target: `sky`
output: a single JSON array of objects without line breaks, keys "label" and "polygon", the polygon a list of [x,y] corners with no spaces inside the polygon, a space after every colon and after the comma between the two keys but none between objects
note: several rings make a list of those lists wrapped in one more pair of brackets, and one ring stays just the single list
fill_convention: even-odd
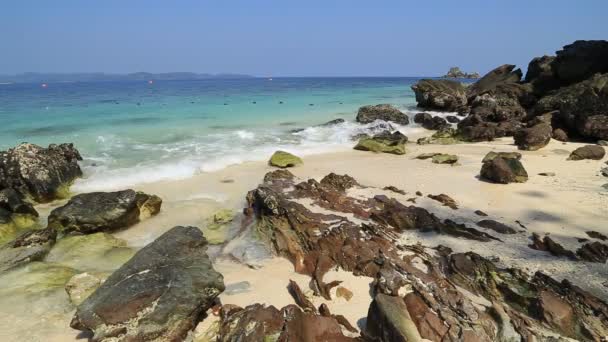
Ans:
[{"label": "sky", "polygon": [[106,72],[111,73],[188,71],[206,73],[240,73],[261,76],[429,76],[445,74],[450,66],[458,66],[463,70],[484,73],[501,64],[515,64],[525,69],[532,57],[549,54],[578,39],[608,39],[608,0],[510,0],[439,0],[413,1],[305,0],[208,1],[164,0],[113,0],[93,1],[71,0],[0,0],[0,75],[27,72]]}]

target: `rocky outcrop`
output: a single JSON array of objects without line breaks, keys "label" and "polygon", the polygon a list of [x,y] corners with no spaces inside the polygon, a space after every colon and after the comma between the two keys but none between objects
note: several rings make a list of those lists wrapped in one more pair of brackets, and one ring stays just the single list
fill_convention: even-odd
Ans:
[{"label": "rocky outcrop", "polygon": [[[608,304],[564,280],[560,283],[540,272],[532,275],[517,269],[497,267],[493,262],[474,253],[453,253],[446,247],[432,249],[419,245],[406,245],[401,242],[399,232],[415,229],[472,238],[482,236],[449,220],[442,221],[424,209],[405,205],[384,196],[369,198],[350,197],[339,189],[310,180],[301,183],[292,175],[271,173],[266,176],[267,181],[248,193],[246,214],[257,216],[256,229],[274,252],[291,260],[297,272],[311,276],[311,288],[316,295],[327,296],[333,284],[324,282],[324,274],[337,267],[349,272],[374,278],[371,289],[374,299],[367,318],[365,337],[399,341],[407,334],[407,340],[456,341],[495,341],[544,340],[564,338],[583,340],[599,340],[608,333]],[[265,336],[275,337],[292,328],[282,322],[291,315],[273,309],[267,311],[260,305],[248,314],[220,324],[228,330],[240,325],[238,336],[243,336],[244,327],[251,327],[258,341]],[[268,316],[279,324],[263,324]],[[310,309],[304,315],[315,316],[314,310]],[[317,327],[315,334],[326,329]],[[262,326],[273,326],[264,331]]]},{"label": "rocky outcrop", "polygon": [[575,161],[588,159],[593,160],[599,160],[603,159],[606,153],[604,147],[597,145],[588,145],[577,148],[573,151],[567,159]]},{"label": "rocky outcrop", "polygon": [[407,136],[404,135],[398,131],[393,132],[385,131],[385,132],[377,134],[372,137],[362,137],[354,148],[355,150],[368,151],[379,153],[387,153],[401,155],[406,153],[405,145],[408,140]]},{"label": "rocky outcrop", "polygon": [[195,327],[204,312],[213,305],[215,299],[224,289],[223,276],[214,270],[210,260],[206,253],[207,242],[200,230],[194,227],[174,227],[134,255],[130,260],[117,270],[94,292],[79,305],[70,325],[75,329],[94,332],[93,340],[134,341],[160,340],[165,341],[182,341],[187,333]]},{"label": "rocky outcrop", "polygon": [[580,259],[591,262],[595,262],[605,264],[608,259],[608,245],[601,243],[596,241],[596,242],[587,243],[577,250],[577,255]]},{"label": "rocky outcrop", "polygon": [[420,145],[431,144],[448,145],[455,144],[460,142],[460,137],[454,129],[450,128],[445,128],[436,132],[429,137],[419,138],[416,143]]},{"label": "rocky outcrop", "polygon": [[593,40],[589,41],[579,40],[571,44],[564,46],[562,50],[556,52],[556,57],[552,64],[553,71],[562,84],[570,84],[587,79],[597,73],[608,73],[608,41],[602,40]]},{"label": "rocky outcrop", "polygon": [[129,227],[142,220],[157,214],[160,210],[162,201],[159,197],[132,190],[125,190],[116,192],[97,192],[81,194],[72,197],[65,206],[54,209],[50,214],[48,220],[49,226],[63,233],[75,232],[85,234],[103,231],[112,231]]},{"label": "rocky outcrop", "polygon": [[36,222],[38,218],[38,214],[31,204],[25,201],[19,193],[12,189],[9,188],[0,190],[0,244],[1,244],[12,239],[25,229],[33,226]]},{"label": "rocky outcrop", "polygon": [[520,161],[521,155],[517,154],[499,153],[490,152],[484,157],[480,174],[481,178],[491,182],[505,184],[516,182],[521,183],[528,181],[528,174]]},{"label": "rocky outcrop", "polygon": [[523,150],[534,151],[544,147],[549,143],[553,134],[552,128],[549,124],[542,122],[527,128],[522,128],[516,131],[513,137],[516,145],[518,146],[518,149]]},{"label": "rocky outcrop", "polygon": [[467,104],[466,89],[461,83],[449,80],[440,80],[422,79],[414,85],[412,87],[419,107],[443,111],[462,112],[466,111]]},{"label": "rocky outcrop", "polygon": [[486,93],[491,93],[496,91],[497,87],[509,84],[518,83],[522,77],[522,73],[520,69],[515,69],[515,65],[506,64],[496,68],[485,75],[467,89],[467,96],[471,99]]},{"label": "rocky outcrop", "polygon": [[417,113],[414,118],[414,122],[419,124],[426,129],[433,130],[439,130],[444,129],[450,127],[450,126],[444,118],[437,116],[434,117],[427,113]]},{"label": "rocky outcrop", "polygon": [[276,151],[271,157],[268,163],[269,165],[281,168],[293,167],[299,165],[303,164],[302,159],[290,153],[283,151]]},{"label": "rocky outcrop", "polygon": [[409,124],[409,118],[397,108],[391,105],[387,104],[381,104],[377,105],[371,105],[360,107],[357,114],[356,121],[360,123],[370,123],[379,120],[393,122],[398,124],[405,125]]},{"label": "rocky outcrop", "polygon": [[475,72],[471,73],[468,73],[461,71],[459,67],[451,67],[446,75],[442,76],[444,78],[456,78],[475,79],[480,78],[480,77],[479,73]]},{"label": "rocky outcrop", "polygon": [[74,180],[83,174],[77,162],[82,159],[79,153],[72,144],[51,144],[47,149],[33,144],[23,143],[9,150],[0,152],[0,189],[7,188],[12,188],[23,196],[42,203],[51,201],[58,198],[63,198],[67,196],[69,187]]},{"label": "rocky outcrop", "polygon": [[487,220],[482,220],[478,222],[477,223],[478,226],[489,229],[501,234],[516,234],[517,230],[509,226],[497,221],[489,219],[485,219]]}]

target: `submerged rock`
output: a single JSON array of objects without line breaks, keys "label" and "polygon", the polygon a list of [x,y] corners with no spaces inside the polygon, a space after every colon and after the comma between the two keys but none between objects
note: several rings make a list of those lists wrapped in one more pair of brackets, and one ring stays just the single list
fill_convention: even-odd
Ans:
[{"label": "submerged rock", "polygon": [[299,165],[303,164],[302,159],[290,153],[283,151],[276,151],[271,157],[269,161],[269,165],[281,168],[293,167]]},{"label": "submerged rock", "polygon": [[10,240],[17,236],[22,231],[35,225],[38,219],[38,214],[31,204],[25,201],[19,193],[12,189],[9,188],[0,190],[0,245],[5,242]]},{"label": "submerged rock", "polygon": [[228,230],[236,217],[236,213],[232,210],[228,209],[223,209],[214,213],[206,222],[202,229],[209,244],[213,245],[217,244],[221,244],[226,242],[229,233]]},{"label": "submerged rock", "polygon": [[521,156],[520,154],[513,154],[511,155],[503,153],[498,153],[490,152],[484,157],[480,175],[481,178],[496,183],[506,184],[515,182],[520,183],[526,182],[528,179],[528,174],[519,160]]},{"label": "submerged rock", "polygon": [[72,144],[51,145],[47,148],[27,143],[22,143],[14,148],[4,151],[0,151],[0,188],[12,188],[23,196],[42,203],[49,202],[55,199],[68,197],[69,187],[75,179],[82,176],[82,172],[77,162],[83,159]]},{"label": "submerged rock", "polygon": [[448,80],[438,80],[424,79],[419,81],[411,87],[415,94],[418,107],[453,112],[466,110],[467,100],[465,87],[459,82]]},{"label": "submerged rock", "polygon": [[87,298],[106,280],[109,275],[108,273],[82,273],[74,275],[66,284],[65,289],[73,305],[79,305]]},{"label": "submerged rock", "polygon": [[184,339],[187,333],[195,327],[204,312],[213,305],[215,299],[224,289],[223,276],[215,271],[206,253],[207,242],[200,230],[194,227],[174,227],[137,253],[126,263],[111,275],[98,289],[79,305],[70,325],[73,329],[94,331],[94,340],[111,339],[118,341],[151,340],[177,341]]},{"label": "submerged rock", "polygon": [[25,233],[13,240],[0,247],[0,272],[34,261],[41,261],[49,252],[55,242],[57,233],[54,229],[48,228],[40,230],[33,230]]},{"label": "submerged rock", "polygon": [[357,114],[356,121],[360,123],[370,123],[379,120],[392,122],[403,125],[409,125],[409,118],[397,108],[391,105],[387,104],[380,104],[378,105],[371,105],[360,107]]},{"label": "submerged rock", "polygon": [[113,231],[130,227],[140,221],[156,214],[160,211],[162,200],[157,196],[131,190],[126,190],[115,192],[97,192],[81,194],[72,197],[66,205],[55,209],[50,214],[48,220],[50,226],[63,233],[75,232],[84,234],[88,234],[103,231]]},{"label": "submerged rock", "polygon": [[606,153],[604,147],[597,145],[585,145],[587,146],[580,147],[576,149],[572,152],[568,158],[568,160],[574,160],[574,161],[587,159],[594,160],[599,160],[603,159]]},{"label": "submerged rock", "polygon": [[406,153],[405,144],[409,138],[397,131],[393,133],[387,131],[373,136],[374,137],[365,137],[360,140],[354,148],[355,150],[368,151],[379,153],[387,153],[401,155]]}]

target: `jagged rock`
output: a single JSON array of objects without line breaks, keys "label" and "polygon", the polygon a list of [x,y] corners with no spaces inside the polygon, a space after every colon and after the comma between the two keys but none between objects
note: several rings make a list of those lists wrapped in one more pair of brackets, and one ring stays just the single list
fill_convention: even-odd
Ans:
[{"label": "jagged rock", "polygon": [[575,160],[573,161],[588,159],[595,160],[599,160],[603,159],[606,153],[604,148],[598,145],[585,145],[587,146],[580,147],[576,149],[572,152],[568,158],[568,160]]},{"label": "jagged rock", "polygon": [[374,299],[370,306],[366,323],[366,333],[371,339],[375,339],[381,341],[421,341],[421,336],[409,313],[404,301],[401,297],[390,296],[380,293]]},{"label": "jagged rock", "polygon": [[515,65],[506,64],[496,68],[485,75],[474,84],[467,88],[467,95],[469,99],[474,99],[475,97],[495,90],[497,86],[508,84],[516,83],[520,81],[522,77],[522,73],[520,69],[515,70]]},{"label": "jagged rock", "polygon": [[378,105],[371,105],[360,107],[357,114],[356,121],[360,123],[370,123],[379,120],[392,122],[403,125],[409,125],[409,118],[397,108],[391,105],[387,104],[380,104]]},{"label": "jagged rock", "polygon": [[608,73],[608,41],[604,40],[589,40],[591,41],[578,40],[571,44],[564,46],[562,50],[556,52],[556,57],[552,64],[552,69],[556,75],[563,84],[569,84],[582,81],[589,78],[597,73]]},{"label": "jagged rock", "polygon": [[204,312],[214,303],[215,299],[224,289],[223,277],[214,270],[206,253],[207,242],[200,230],[194,227],[174,227],[138,252],[126,263],[113,273],[98,289],[79,305],[70,325],[73,329],[94,331],[93,340],[114,340],[119,341],[152,340],[178,341],[184,339],[187,333],[195,327]]},{"label": "jagged rock", "polygon": [[321,179],[320,184],[336,189],[339,191],[343,192],[351,188],[359,185],[356,180],[352,177],[348,175],[338,175],[334,173],[330,173]]},{"label": "jagged rock", "polygon": [[391,133],[389,131],[377,134],[372,137],[367,137],[360,139],[354,149],[364,151],[370,151],[378,153],[388,153],[401,155],[406,153],[405,144],[408,139],[407,137],[398,131]]},{"label": "jagged rock", "polygon": [[467,102],[465,87],[461,83],[448,80],[440,80],[422,79],[412,86],[412,90],[414,91],[418,107],[447,111],[462,111],[466,110]]},{"label": "jagged rock", "polygon": [[532,238],[533,243],[529,247],[533,249],[550,252],[553,256],[564,256],[569,258],[573,260],[578,260],[577,256],[572,251],[565,249],[562,245],[555,241],[550,237],[546,235],[541,238],[539,234],[533,233]]},{"label": "jagged rock", "polygon": [[480,77],[479,73],[475,72],[474,73],[470,73],[462,72],[459,67],[451,67],[447,74],[441,77],[446,78],[460,78],[475,79]]},{"label": "jagged rock", "polygon": [[511,155],[503,153],[498,153],[490,152],[484,157],[480,174],[480,177],[486,180],[496,183],[506,184],[515,182],[520,183],[526,182],[528,179],[528,175],[525,169],[519,160],[521,156],[519,153]]},{"label": "jagged rock", "polygon": [[605,235],[601,233],[594,231],[587,231],[586,233],[589,237],[602,240],[603,241],[604,241],[608,240],[608,236]]},{"label": "jagged rock", "polygon": [[513,234],[517,233],[517,230],[509,226],[494,220],[490,220],[488,219],[486,220],[482,220],[478,222],[477,223],[478,226],[492,230],[502,234]]},{"label": "jagged rock", "polygon": [[437,154],[432,157],[432,163],[439,164],[456,164],[458,161],[458,156],[449,154]]},{"label": "jagged rock", "polygon": [[67,204],[52,211],[48,218],[49,226],[54,228],[63,233],[75,232],[86,234],[102,231],[112,231],[129,227],[140,221],[156,214],[160,211],[162,201],[159,197],[128,189],[115,192],[97,192],[81,194],[72,197]]},{"label": "jagged rock", "polygon": [[456,201],[449,196],[445,194],[433,195],[429,194],[428,197],[443,204],[443,205],[455,210],[459,208],[458,207]]},{"label": "jagged rock", "polygon": [[67,197],[69,187],[75,179],[82,176],[82,172],[77,162],[82,159],[79,153],[72,144],[51,145],[47,148],[27,143],[22,143],[14,148],[4,151],[0,151],[0,189],[11,188],[18,192],[23,196],[42,203],[49,202],[55,199]]},{"label": "jagged rock", "polygon": [[535,106],[533,111],[536,113],[544,113],[555,110],[559,111],[561,120],[568,129],[569,135],[577,134],[583,137],[593,139],[608,139],[608,74],[598,74],[588,79],[557,90],[541,98]]},{"label": "jagged rock", "polygon": [[0,247],[0,272],[34,261],[41,261],[48,253],[55,242],[56,236],[56,230],[49,228],[39,230],[33,230],[25,233]]},{"label": "jagged rock", "polygon": [[269,165],[281,168],[293,167],[299,165],[303,164],[302,159],[290,153],[283,151],[276,151],[271,157],[269,161]]},{"label": "jagged rock", "polygon": [[523,150],[535,151],[545,146],[550,142],[552,135],[552,127],[548,124],[544,123],[540,123],[533,126],[526,128],[522,128],[515,132],[514,137],[515,144],[518,146],[518,149]]},{"label": "jagged rock", "polygon": [[541,96],[552,90],[556,89],[560,87],[560,81],[555,74],[553,70],[553,64],[555,56],[544,56],[535,58],[529,63],[525,79],[525,81],[531,83],[536,95]]},{"label": "jagged rock", "polygon": [[441,117],[437,116],[434,117],[427,113],[417,113],[414,118],[414,122],[419,124],[426,129],[433,130],[438,130],[443,129],[449,127],[449,125],[445,119]]},{"label": "jagged rock", "polygon": [[38,218],[38,214],[31,204],[25,201],[19,193],[12,189],[8,188],[6,189],[0,190],[0,245],[5,242],[14,238],[22,231],[35,225]]},{"label": "jagged rock", "polygon": [[592,262],[602,263],[604,264],[608,259],[608,245],[602,243],[595,241],[597,242],[588,243],[579,248],[576,253],[578,257],[584,260]]}]

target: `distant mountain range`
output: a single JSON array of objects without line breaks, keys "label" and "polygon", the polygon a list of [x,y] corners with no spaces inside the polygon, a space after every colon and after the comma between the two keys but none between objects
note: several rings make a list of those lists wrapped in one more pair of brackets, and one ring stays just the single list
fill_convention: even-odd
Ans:
[{"label": "distant mountain range", "polygon": [[193,80],[216,79],[231,79],[250,78],[255,77],[250,75],[236,74],[203,74],[188,72],[179,72],[157,73],[140,72],[125,74],[93,73],[42,73],[29,72],[13,75],[0,75],[0,83],[17,83],[60,82],[79,82],[102,81],[127,81],[131,80],[135,81],[162,80]]}]

